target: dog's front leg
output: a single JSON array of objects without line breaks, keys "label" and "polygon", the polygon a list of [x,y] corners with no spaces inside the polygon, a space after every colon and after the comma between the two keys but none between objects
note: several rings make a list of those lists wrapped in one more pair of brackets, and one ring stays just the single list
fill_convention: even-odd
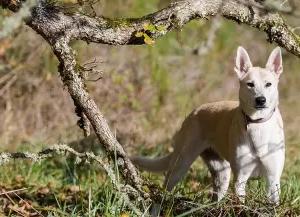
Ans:
[{"label": "dog's front leg", "polygon": [[275,176],[269,175],[268,177],[267,175],[267,180],[268,184],[267,189],[267,195],[270,202],[276,205],[280,204],[279,203],[280,187],[280,176]]},{"label": "dog's front leg", "polygon": [[249,164],[245,164],[239,167],[235,173],[235,182],[234,186],[235,188],[235,192],[238,197],[240,201],[240,202],[244,203],[245,202],[246,190],[245,191],[247,182],[250,177],[252,173],[255,168],[255,164],[251,163],[247,163]]},{"label": "dog's front leg", "polygon": [[267,181],[267,195],[270,202],[276,205],[280,204],[279,203],[280,189],[280,178],[283,170],[284,162],[284,146],[281,146],[274,153],[270,153],[262,159],[262,163],[264,167],[265,176]]}]

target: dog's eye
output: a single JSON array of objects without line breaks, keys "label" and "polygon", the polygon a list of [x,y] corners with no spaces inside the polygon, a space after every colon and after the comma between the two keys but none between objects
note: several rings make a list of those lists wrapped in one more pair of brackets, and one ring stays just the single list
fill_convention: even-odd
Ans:
[{"label": "dog's eye", "polygon": [[273,84],[269,82],[267,83],[266,84],[266,85],[264,86],[269,87]]},{"label": "dog's eye", "polygon": [[247,86],[252,88],[253,87],[255,86],[254,83],[250,82],[249,83],[248,81]]}]

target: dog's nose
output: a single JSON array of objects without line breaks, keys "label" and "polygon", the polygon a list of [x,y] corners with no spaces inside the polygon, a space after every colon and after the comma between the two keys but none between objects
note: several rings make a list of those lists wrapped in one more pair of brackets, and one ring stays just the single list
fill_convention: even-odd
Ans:
[{"label": "dog's nose", "polygon": [[265,105],[266,101],[266,98],[263,96],[259,96],[261,97],[257,97],[255,100],[257,106],[261,106]]}]

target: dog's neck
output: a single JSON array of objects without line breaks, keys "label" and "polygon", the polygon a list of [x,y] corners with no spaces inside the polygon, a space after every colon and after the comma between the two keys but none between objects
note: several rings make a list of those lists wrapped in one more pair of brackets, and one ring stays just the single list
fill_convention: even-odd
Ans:
[{"label": "dog's neck", "polygon": [[242,108],[241,111],[244,117],[245,121],[247,125],[253,123],[262,123],[266,122],[271,119],[271,118],[276,110],[276,106],[267,116],[255,119],[253,119],[246,114],[243,110]]},{"label": "dog's neck", "polygon": [[279,104],[278,100],[274,101],[274,102],[269,104],[267,108],[259,110],[254,108],[255,107],[248,106],[240,97],[239,104],[239,108],[244,117],[247,117],[248,123],[262,123],[267,121],[271,118],[273,114],[276,110],[277,109]]}]

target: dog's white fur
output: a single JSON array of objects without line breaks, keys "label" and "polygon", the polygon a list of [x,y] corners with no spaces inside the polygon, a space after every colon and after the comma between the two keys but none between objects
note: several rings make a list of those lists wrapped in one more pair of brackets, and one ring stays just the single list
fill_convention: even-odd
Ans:
[{"label": "dog's white fur", "polygon": [[[164,186],[170,191],[181,180],[197,157],[200,155],[207,165],[212,175],[213,183],[213,199],[218,201],[222,199],[226,193],[229,185],[231,171],[233,172],[235,183],[235,191],[241,200],[244,201],[246,183],[249,178],[255,176],[262,176],[266,178],[267,182],[267,195],[271,203],[279,204],[280,183],[280,179],[284,164],[285,152],[283,125],[282,119],[278,107],[278,81],[283,69],[282,62],[281,51],[279,47],[273,50],[268,60],[265,68],[253,67],[247,52],[244,48],[239,47],[237,53],[235,70],[238,76],[240,82],[239,97],[239,102],[235,101],[226,101],[204,104],[190,114],[183,123],[181,128],[174,137],[174,152],[166,156],[159,159],[149,159],[141,157],[136,157],[132,158],[133,162],[138,166],[147,170],[155,172],[160,172],[167,171]],[[266,102],[263,108],[257,107],[256,98],[261,96],[265,96]],[[246,120],[263,120],[258,122]]]}]

